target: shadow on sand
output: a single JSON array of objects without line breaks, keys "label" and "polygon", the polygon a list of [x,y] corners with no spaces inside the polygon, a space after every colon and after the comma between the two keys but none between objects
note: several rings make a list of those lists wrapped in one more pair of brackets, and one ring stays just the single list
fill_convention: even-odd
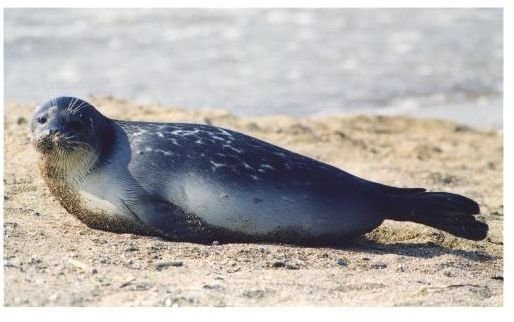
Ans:
[{"label": "shadow on sand", "polygon": [[338,248],[342,249],[375,254],[394,254],[404,256],[424,258],[432,258],[448,254],[460,257],[476,262],[489,261],[499,259],[499,257],[490,255],[480,250],[469,250],[455,249],[451,248],[431,242],[416,243],[408,242],[399,242],[388,244],[380,243],[363,237]]}]

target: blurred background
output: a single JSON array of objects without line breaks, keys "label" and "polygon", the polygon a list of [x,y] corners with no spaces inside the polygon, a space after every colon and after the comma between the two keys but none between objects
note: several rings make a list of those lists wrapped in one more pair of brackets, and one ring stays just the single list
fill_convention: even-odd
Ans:
[{"label": "blurred background", "polygon": [[37,103],[58,95],[73,95],[82,97],[107,95],[143,103],[156,103],[193,109],[204,108],[225,109],[237,115],[287,114],[294,116],[369,113],[391,115],[409,115],[450,119],[482,129],[497,129],[502,127],[503,37],[501,9],[258,9],[4,9],[5,29],[5,100],[26,103]]}]

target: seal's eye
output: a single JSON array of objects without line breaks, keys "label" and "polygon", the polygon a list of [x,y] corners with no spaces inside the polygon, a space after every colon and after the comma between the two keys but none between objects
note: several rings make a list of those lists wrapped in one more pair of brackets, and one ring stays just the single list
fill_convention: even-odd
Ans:
[{"label": "seal's eye", "polygon": [[37,121],[39,124],[42,124],[46,123],[47,119],[46,117],[39,117],[38,116]]},{"label": "seal's eye", "polygon": [[71,121],[67,124],[73,129],[76,130],[80,130],[84,128],[84,124],[83,126],[82,122],[75,120],[76,121]]}]

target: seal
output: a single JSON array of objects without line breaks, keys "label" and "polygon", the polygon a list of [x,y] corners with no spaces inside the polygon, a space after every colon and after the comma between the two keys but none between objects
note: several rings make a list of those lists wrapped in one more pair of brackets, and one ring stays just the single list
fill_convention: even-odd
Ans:
[{"label": "seal", "polygon": [[428,192],[422,188],[399,188],[364,180],[335,167],[232,130],[201,124],[133,122],[109,119],[87,102],[73,97],[58,97],[37,107],[31,124],[32,142],[38,153],[38,167],[50,191],[67,211],[92,228],[116,232],[159,236],[169,240],[201,243],[224,242],[256,242],[287,243],[303,245],[324,245],[340,243],[372,231],[386,219],[421,223],[467,239],[480,240],[487,236],[488,226],[474,218],[480,211],[477,202],[461,195],[443,192]]}]

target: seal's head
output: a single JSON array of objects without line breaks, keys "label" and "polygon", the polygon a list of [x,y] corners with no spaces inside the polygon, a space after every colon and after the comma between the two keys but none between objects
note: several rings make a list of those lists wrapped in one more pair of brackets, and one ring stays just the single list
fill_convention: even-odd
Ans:
[{"label": "seal's head", "polygon": [[38,106],[31,123],[31,142],[44,160],[50,161],[53,169],[69,170],[78,163],[83,167],[82,163],[86,162],[91,164],[95,162],[102,150],[102,146],[111,139],[109,135],[109,120],[88,103],[80,99],[72,97],[58,97]]}]

